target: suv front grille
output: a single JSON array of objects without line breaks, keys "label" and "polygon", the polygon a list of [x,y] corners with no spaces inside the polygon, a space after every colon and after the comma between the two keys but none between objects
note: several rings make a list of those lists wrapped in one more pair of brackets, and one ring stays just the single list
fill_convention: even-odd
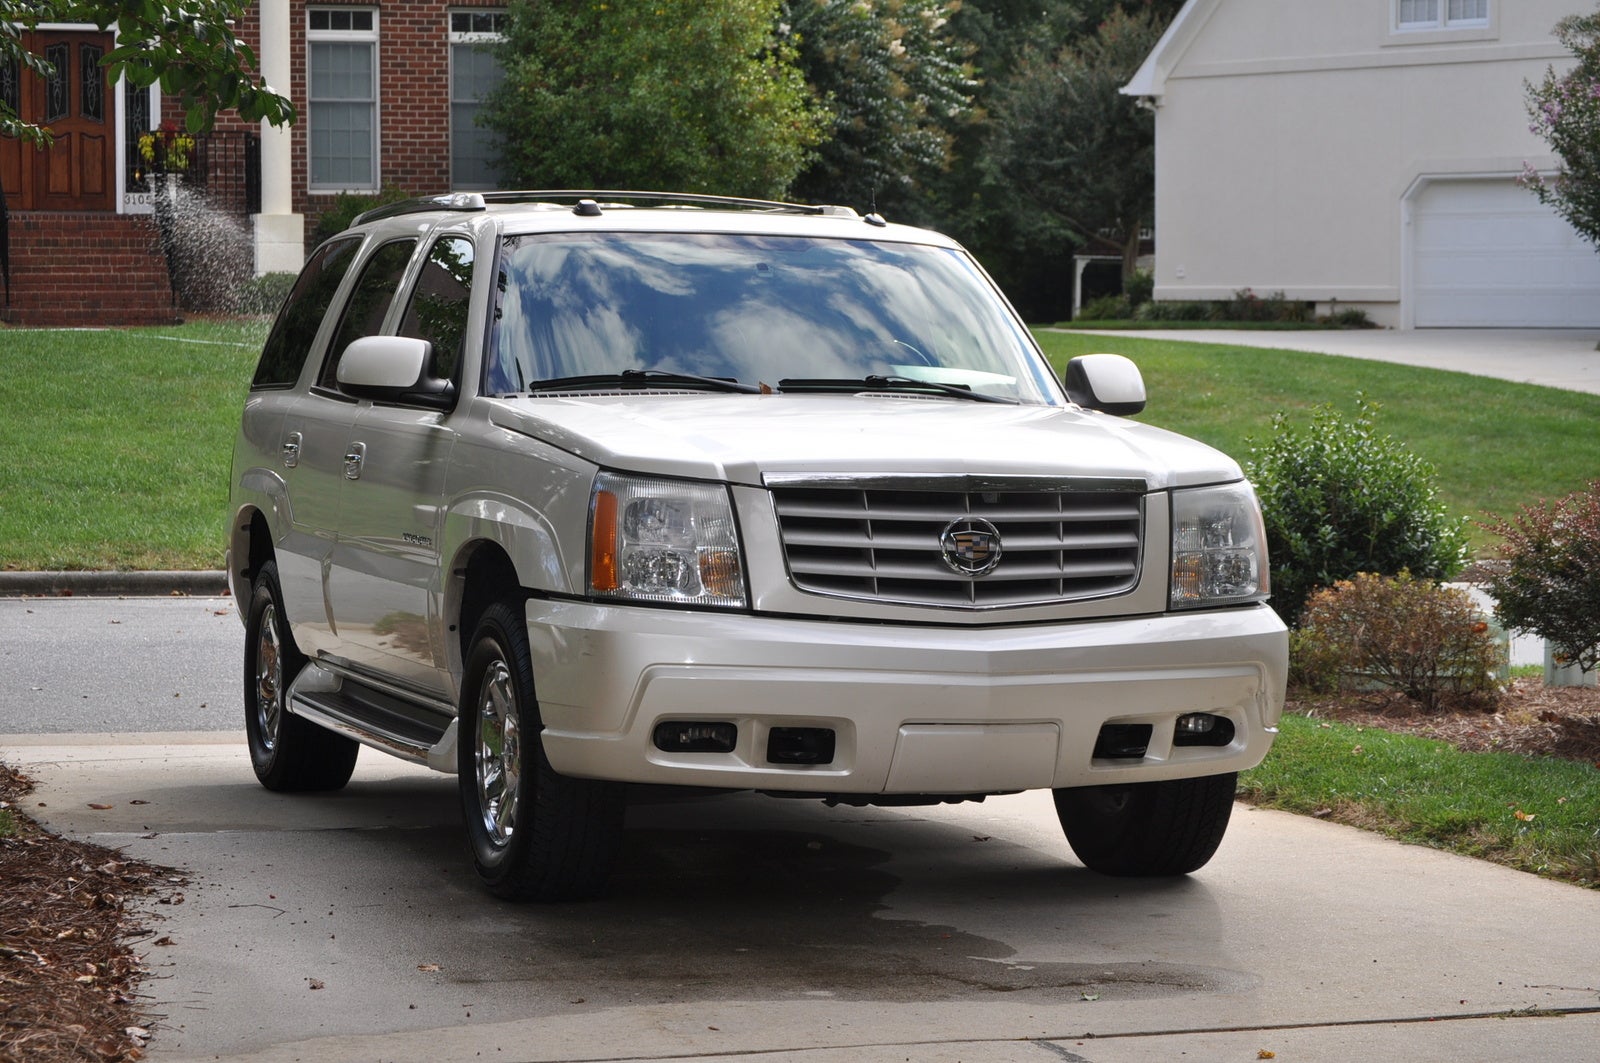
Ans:
[{"label": "suv front grille", "polygon": [[[956,489],[880,478],[848,485],[843,481],[770,483],[791,580],[799,589],[818,594],[904,604],[966,608],[1017,606],[1110,596],[1126,592],[1137,583],[1142,555],[1144,485],[1138,481],[974,482],[955,477]],[[991,571],[975,576],[963,571],[945,532],[991,528],[999,543],[986,536],[968,567],[980,567],[991,548],[1000,554]]]}]

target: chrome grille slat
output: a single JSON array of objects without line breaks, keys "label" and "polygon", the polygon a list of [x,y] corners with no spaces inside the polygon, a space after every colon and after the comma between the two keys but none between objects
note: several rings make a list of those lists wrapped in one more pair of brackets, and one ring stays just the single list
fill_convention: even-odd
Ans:
[{"label": "chrome grille slat", "polygon": [[[770,485],[791,580],[800,589],[811,593],[902,604],[975,608],[1033,605],[1111,596],[1130,591],[1139,579],[1143,539],[1143,484],[1073,481],[1056,488],[1034,481],[1014,489],[986,482],[974,490],[958,476],[952,489],[879,477],[859,488],[835,478],[813,484],[777,483]],[[954,571],[943,562],[940,536],[953,519],[982,518],[1000,531],[1002,559],[992,572],[976,577]]]}]

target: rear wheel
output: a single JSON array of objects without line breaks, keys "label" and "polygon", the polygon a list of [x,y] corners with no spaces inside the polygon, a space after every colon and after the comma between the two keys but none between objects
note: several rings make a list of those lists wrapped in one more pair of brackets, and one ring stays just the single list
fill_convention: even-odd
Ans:
[{"label": "rear wheel", "polygon": [[602,890],[620,845],[624,803],[620,784],[566,777],[556,772],[545,756],[525,628],[517,610],[498,602],[483,613],[468,653],[458,735],[460,798],[477,873],[491,892],[508,900],[568,900],[593,896]]},{"label": "rear wheel", "polygon": [[261,784],[274,791],[306,791],[342,789],[351,776],[360,746],[354,741],[287,712],[287,690],[307,661],[295,645],[283,607],[275,562],[263,563],[254,581],[246,627],[244,690],[247,739],[254,771]]},{"label": "rear wheel", "polygon": [[1176,876],[1190,873],[1206,864],[1218,849],[1229,822],[1237,783],[1237,773],[1155,782],[1055,789],[1054,802],[1063,830],[1075,854],[1089,869],[1112,876]]}]

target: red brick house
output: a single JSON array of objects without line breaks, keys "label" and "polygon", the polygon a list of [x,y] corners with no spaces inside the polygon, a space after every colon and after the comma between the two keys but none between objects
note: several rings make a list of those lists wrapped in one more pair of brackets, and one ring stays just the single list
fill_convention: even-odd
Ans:
[{"label": "red brick house", "polygon": [[415,194],[495,186],[490,139],[473,121],[483,93],[500,75],[485,45],[501,29],[504,9],[492,0],[382,0],[376,3],[322,3],[305,0],[261,0],[238,26],[239,36],[254,48],[268,83],[291,96],[300,118],[289,130],[256,127],[224,114],[213,133],[190,140],[160,129],[182,129],[182,115],[156,88],[141,90],[110,81],[96,64],[112,46],[112,35],[81,26],[51,26],[28,37],[27,46],[56,65],[58,75],[46,80],[0,65],[0,98],[56,133],[54,146],[42,153],[11,139],[0,139],[0,186],[6,197],[0,246],[8,245],[9,282],[0,318],[22,324],[147,323],[173,320],[179,309],[151,218],[154,184],[165,170],[203,194],[214,210],[233,216],[246,234],[255,274],[300,268],[308,219],[314,222],[340,192],[375,192],[391,186]]}]

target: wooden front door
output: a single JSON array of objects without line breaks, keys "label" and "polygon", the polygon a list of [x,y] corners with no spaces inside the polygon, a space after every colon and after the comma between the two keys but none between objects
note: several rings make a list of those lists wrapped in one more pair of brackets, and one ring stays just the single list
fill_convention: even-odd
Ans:
[{"label": "wooden front door", "polygon": [[114,209],[115,177],[115,110],[109,80],[100,62],[112,46],[111,34],[91,31],[42,31],[23,35],[22,47],[52,63],[55,75],[45,80],[13,66],[0,72],[0,92],[22,118],[49,128],[55,140],[47,150],[37,150],[12,138],[0,139],[0,177],[10,210],[110,211]]}]

